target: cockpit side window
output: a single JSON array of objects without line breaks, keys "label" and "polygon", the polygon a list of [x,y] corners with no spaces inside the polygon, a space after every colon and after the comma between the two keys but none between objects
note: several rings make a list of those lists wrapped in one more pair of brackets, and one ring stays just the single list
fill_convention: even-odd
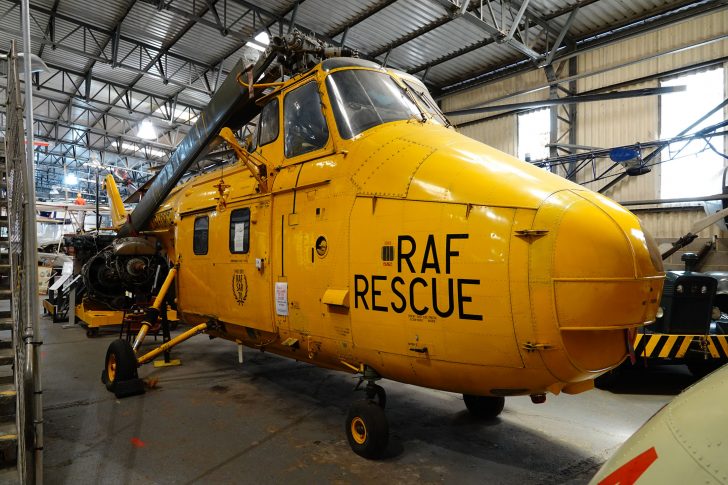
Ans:
[{"label": "cockpit side window", "polygon": [[328,127],[321,109],[321,100],[317,83],[311,81],[287,94],[284,99],[284,133],[285,137],[284,150],[285,157],[290,158],[319,149],[325,146],[329,137]]},{"label": "cockpit side window", "polygon": [[333,73],[327,77],[327,85],[333,106],[334,114],[341,138],[349,139],[375,126],[389,122],[409,119],[415,117],[419,118],[421,114],[418,108],[399,85],[386,73],[362,69],[357,70],[344,70]]},{"label": "cockpit side window", "polygon": [[277,139],[279,131],[279,103],[277,97],[266,104],[262,110],[259,119],[259,133],[258,146],[262,146],[272,142]]}]

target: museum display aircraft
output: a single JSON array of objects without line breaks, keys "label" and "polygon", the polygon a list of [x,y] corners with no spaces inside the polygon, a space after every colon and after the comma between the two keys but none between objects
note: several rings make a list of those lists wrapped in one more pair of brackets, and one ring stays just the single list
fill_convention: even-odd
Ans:
[{"label": "museum display aircraft", "polygon": [[728,366],[723,366],[684,391],[656,413],[636,432],[620,446],[590,481],[590,485],[609,485],[677,483],[724,484],[728,481],[728,462],[725,458],[725,438],[728,427],[728,409],[723,404],[728,396]]},{"label": "museum display aircraft", "polygon": [[[386,393],[377,382],[382,378],[463,394],[466,408],[476,416],[493,417],[502,412],[505,396],[530,395],[534,402],[544,402],[547,393],[578,393],[593,388],[593,379],[620,363],[630,351],[635,328],[655,320],[664,276],[658,248],[634,215],[605,197],[462,135],[452,129],[423,84],[413,76],[386,68],[294,31],[273,39],[271,47],[253,67],[238,63],[132,213],[127,215],[111,177],[108,183],[118,238],[85,268],[91,298],[95,285],[119,286],[119,291],[148,291],[155,297],[146,322],[132,343],[118,339],[109,346],[101,379],[119,396],[141,392],[137,368],[198,332],[319,366],[360,375],[367,398],[351,407],[344,426],[352,449],[365,458],[379,458],[387,447]],[[165,301],[175,305],[180,319],[192,328],[143,355],[139,348]],[[237,162],[179,182],[191,165],[224,141],[236,154]],[[240,141],[234,133],[258,116],[254,134]]]}]

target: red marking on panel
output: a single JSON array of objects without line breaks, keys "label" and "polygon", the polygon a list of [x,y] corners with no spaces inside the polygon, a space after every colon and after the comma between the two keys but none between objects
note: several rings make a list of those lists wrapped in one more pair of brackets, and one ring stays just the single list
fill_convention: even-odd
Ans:
[{"label": "red marking on panel", "polygon": [[130,440],[132,445],[137,448],[140,448],[145,446],[145,443],[140,439],[136,437],[134,437]]},{"label": "red marking on panel", "polygon": [[633,485],[639,478],[651,465],[658,457],[655,448],[651,448],[633,458],[599,482],[599,485]]}]

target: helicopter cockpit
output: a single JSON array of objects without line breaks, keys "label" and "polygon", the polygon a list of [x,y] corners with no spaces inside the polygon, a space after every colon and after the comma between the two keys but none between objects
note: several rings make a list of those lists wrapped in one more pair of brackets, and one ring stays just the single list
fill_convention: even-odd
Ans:
[{"label": "helicopter cockpit", "polygon": [[[257,130],[252,139],[251,150],[261,149],[271,156],[275,152],[289,159],[325,148],[329,144],[330,122],[334,122],[340,139],[347,140],[353,139],[370,129],[390,122],[406,120],[430,121],[446,126],[450,125],[423,83],[412,75],[394,70],[386,70],[374,63],[356,58],[334,58],[323,61],[317,76],[305,75],[289,88],[271,93],[262,108]],[[278,139],[281,126],[283,130],[283,150],[264,148]],[[333,119],[328,121],[325,114],[329,107]]]}]

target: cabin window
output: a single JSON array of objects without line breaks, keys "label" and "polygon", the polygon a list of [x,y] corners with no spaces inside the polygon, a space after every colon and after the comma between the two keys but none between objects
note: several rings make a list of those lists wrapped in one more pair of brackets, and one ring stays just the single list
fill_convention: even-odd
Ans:
[{"label": "cabin window", "polygon": [[285,142],[284,152],[286,157],[290,158],[319,149],[325,146],[329,136],[328,128],[321,109],[321,99],[316,82],[310,82],[287,94],[284,100]]},{"label": "cabin window", "polygon": [[231,253],[248,253],[249,249],[250,215],[250,208],[234,209],[230,214],[229,243],[229,249]]},{"label": "cabin window", "polygon": [[209,222],[208,216],[203,216],[201,217],[197,217],[194,222],[193,245],[193,252],[197,255],[206,255],[208,252],[208,244]]},{"label": "cabin window", "polygon": [[262,146],[272,142],[278,137],[279,129],[279,104],[278,99],[274,99],[264,106],[259,117],[259,139],[258,146]]},{"label": "cabin window", "polygon": [[421,113],[414,103],[400,86],[387,74],[381,72],[368,70],[344,70],[333,73],[327,77],[327,85],[332,102],[334,114],[341,138],[349,139],[373,127],[389,122],[414,118],[421,119]]}]

